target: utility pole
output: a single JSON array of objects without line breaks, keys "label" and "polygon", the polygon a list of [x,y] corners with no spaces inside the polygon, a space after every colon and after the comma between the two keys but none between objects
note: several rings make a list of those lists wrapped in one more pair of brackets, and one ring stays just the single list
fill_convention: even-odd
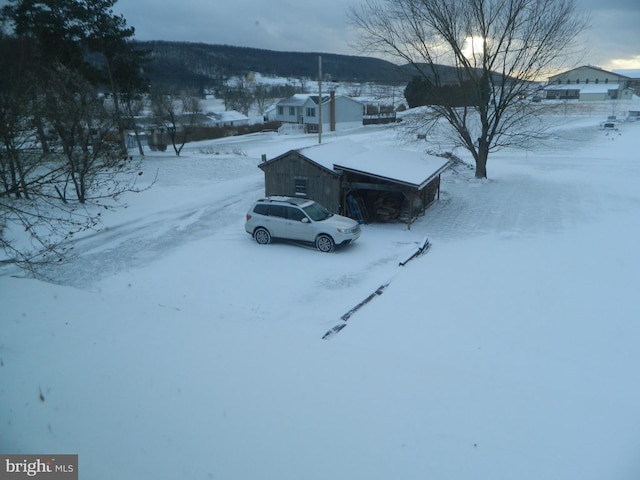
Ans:
[{"label": "utility pole", "polygon": [[322,58],[320,55],[318,58],[318,88],[319,92],[318,99],[318,106],[319,110],[318,117],[318,143],[321,144],[322,142],[322,112],[323,108],[322,101]]}]

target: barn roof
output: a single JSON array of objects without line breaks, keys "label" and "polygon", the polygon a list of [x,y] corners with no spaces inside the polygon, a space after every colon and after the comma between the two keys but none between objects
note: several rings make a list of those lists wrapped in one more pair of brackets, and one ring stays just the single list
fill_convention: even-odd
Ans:
[{"label": "barn roof", "polygon": [[413,151],[389,147],[376,147],[350,141],[337,141],[320,145],[298,149],[299,153],[310,160],[323,166],[327,169],[349,171],[421,189],[435,177],[448,167],[449,159],[428,155]]},{"label": "barn roof", "polygon": [[603,83],[596,84],[594,83],[587,84],[581,83],[583,84],[570,84],[550,85],[544,88],[545,90],[552,91],[578,90],[584,94],[591,94],[606,93],[612,90],[620,90],[620,84],[614,83],[607,84]]},{"label": "barn roof", "polygon": [[615,69],[617,70],[612,70],[613,73],[634,79],[639,79],[640,77],[640,69]]},{"label": "barn roof", "polygon": [[606,70],[602,68],[590,65],[584,65],[550,76],[549,79],[551,81],[555,81],[555,79],[560,78],[567,76],[573,72],[580,71],[588,70],[605,74],[609,74],[621,77],[627,78],[626,74],[622,73],[620,70],[616,72]]}]

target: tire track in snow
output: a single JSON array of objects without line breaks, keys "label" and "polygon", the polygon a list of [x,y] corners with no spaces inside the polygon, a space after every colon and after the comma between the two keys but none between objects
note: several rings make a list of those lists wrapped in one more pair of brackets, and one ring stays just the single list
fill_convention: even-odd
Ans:
[{"label": "tire track in snow", "polygon": [[[252,197],[251,192],[255,190],[255,196],[260,195],[262,185],[251,178],[250,184],[234,189],[238,194],[216,198],[205,198],[182,208],[170,209],[124,222],[71,242],[76,256],[67,264],[43,268],[40,274],[55,283],[86,289],[103,278],[113,274],[150,263],[184,244],[214,235],[243,217]],[[229,188],[222,190],[228,192]]]}]

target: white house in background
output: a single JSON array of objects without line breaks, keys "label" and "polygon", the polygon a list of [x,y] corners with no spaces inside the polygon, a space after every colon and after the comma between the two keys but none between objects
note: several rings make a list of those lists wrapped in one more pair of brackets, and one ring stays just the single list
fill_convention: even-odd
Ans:
[{"label": "white house in background", "polygon": [[322,111],[322,131],[327,132],[354,128],[363,124],[363,105],[350,97],[342,95],[336,95],[333,90],[329,94],[323,95],[320,102],[318,94],[296,94],[289,98],[282,100],[276,104],[275,120],[283,123],[283,130],[299,130],[308,133],[318,133],[320,107]]},{"label": "white house in background", "polygon": [[634,88],[640,88],[640,79],[634,78],[618,73],[612,72],[593,66],[582,66],[550,77],[547,85],[544,90],[546,100],[570,100],[591,101],[614,100],[624,100],[631,99],[634,94]]},{"label": "white house in background", "polygon": [[249,123],[249,118],[246,116],[236,111],[230,110],[231,111],[216,112],[208,113],[209,122],[212,126],[219,127],[234,127],[248,125]]},{"label": "white house in background", "polygon": [[273,121],[276,121],[276,113],[277,109],[276,104],[274,104],[270,106],[265,110],[263,118],[265,119],[263,120],[269,122]]}]

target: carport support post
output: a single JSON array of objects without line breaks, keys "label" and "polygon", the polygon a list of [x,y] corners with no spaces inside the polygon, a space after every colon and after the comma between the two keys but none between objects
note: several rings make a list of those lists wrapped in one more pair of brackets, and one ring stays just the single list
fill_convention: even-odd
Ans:
[{"label": "carport support post", "polygon": [[408,225],[408,231],[409,229],[410,231],[413,214],[414,192],[415,191],[411,191],[409,197],[408,219],[407,223]]},{"label": "carport support post", "polygon": [[350,190],[349,190],[341,184],[340,189],[340,193],[341,191],[340,197],[339,214],[345,216],[349,216],[349,209],[347,199],[348,193],[349,195]]},{"label": "carport support post", "polygon": [[438,177],[437,194],[437,200],[440,200],[440,196],[441,174],[439,174]]},{"label": "carport support post", "polygon": [[322,111],[323,107],[322,100],[322,57],[318,55],[318,88],[319,92],[318,97],[318,109],[319,107],[318,116],[318,144],[322,144],[322,124],[323,120]]}]

